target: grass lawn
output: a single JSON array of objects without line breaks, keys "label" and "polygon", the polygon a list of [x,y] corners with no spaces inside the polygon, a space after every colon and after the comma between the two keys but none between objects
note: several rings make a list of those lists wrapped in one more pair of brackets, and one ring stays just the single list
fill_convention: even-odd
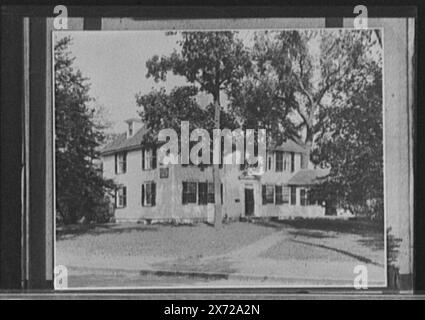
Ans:
[{"label": "grass lawn", "polygon": [[236,222],[228,224],[224,224],[222,229],[218,230],[206,224],[174,226],[168,225],[114,224],[80,228],[76,227],[61,231],[57,236],[57,253],[81,253],[114,257],[119,256],[146,256],[164,258],[197,258],[224,254],[240,248],[275,232],[273,228],[240,222]]},{"label": "grass lawn", "polygon": [[[99,286],[112,283],[120,285],[159,283],[172,284],[198,282],[195,278],[187,281],[178,277],[157,279],[148,275],[141,276],[138,272],[145,270],[237,274],[247,274],[255,276],[263,276],[274,275],[287,278],[303,276],[322,279],[329,282],[339,274],[340,278],[352,277],[352,267],[357,264],[364,263],[374,268],[374,274],[379,274],[384,265],[384,234],[376,224],[349,220],[299,219],[283,221],[271,220],[262,220],[254,222],[233,222],[225,225],[219,230],[205,224],[175,226],[171,225],[111,224],[84,226],[72,226],[57,230],[56,253],[56,263],[72,268],[69,280],[81,285],[92,279],[91,283]],[[113,271],[118,273],[110,275],[107,270]],[[124,270],[120,276],[118,270]]]}]

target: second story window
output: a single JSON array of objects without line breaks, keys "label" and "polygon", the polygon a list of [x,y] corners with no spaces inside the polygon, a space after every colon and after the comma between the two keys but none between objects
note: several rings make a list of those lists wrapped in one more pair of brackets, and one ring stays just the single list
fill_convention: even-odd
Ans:
[{"label": "second story window", "polygon": [[293,152],[291,152],[291,172],[294,172],[295,168],[295,153]]},{"label": "second story window", "polygon": [[155,147],[154,149],[143,149],[142,152],[142,169],[145,170],[149,170],[156,169],[157,165],[157,155]]},{"label": "second story window", "polygon": [[127,154],[126,152],[123,152],[115,154],[115,173],[117,174],[121,174],[126,173],[127,165]]},{"label": "second story window", "polygon": [[283,170],[286,171],[290,171],[290,155],[288,153],[284,153],[283,158]]},{"label": "second story window", "polygon": [[276,172],[282,172],[283,170],[283,152],[281,151],[277,151],[276,154],[276,164],[275,169],[276,167]]}]

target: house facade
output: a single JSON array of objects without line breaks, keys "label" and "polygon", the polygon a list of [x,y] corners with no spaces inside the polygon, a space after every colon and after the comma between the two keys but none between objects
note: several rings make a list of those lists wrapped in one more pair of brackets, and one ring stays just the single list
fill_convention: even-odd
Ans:
[{"label": "house facade", "polygon": [[128,119],[128,131],[121,135],[102,150],[103,175],[114,180],[119,186],[115,193],[115,220],[119,221],[207,221],[212,222],[214,218],[214,202],[218,200],[222,202],[223,216],[228,218],[251,217],[277,217],[281,218],[300,217],[318,217],[326,215],[324,203],[313,202],[309,200],[308,190],[318,177],[327,174],[324,171],[303,167],[305,152],[303,147],[290,140],[275,148],[268,148],[264,172],[258,173],[256,171],[242,168],[239,164],[221,165],[219,170],[221,181],[220,199],[215,199],[212,166],[203,166],[159,163],[156,149],[143,147],[142,142],[147,130],[138,119]]}]

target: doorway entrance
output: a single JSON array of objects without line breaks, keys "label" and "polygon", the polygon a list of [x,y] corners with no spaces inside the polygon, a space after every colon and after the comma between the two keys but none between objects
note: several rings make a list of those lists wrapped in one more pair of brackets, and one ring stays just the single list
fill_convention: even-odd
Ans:
[{"label": "doorway entrance", "polygon": [[254,191],[251,187],[251,189],[245,188],[245,216],[254,216],[254,205],[255,207],[254,198]]}]

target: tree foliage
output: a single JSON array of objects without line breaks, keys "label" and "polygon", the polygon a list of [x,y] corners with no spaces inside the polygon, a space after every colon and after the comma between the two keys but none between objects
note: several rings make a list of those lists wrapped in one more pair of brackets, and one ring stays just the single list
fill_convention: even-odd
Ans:
[{"label": "tree foliage", "polygon": [[74,60],[69,51],[70,38],[66,37],[57,41],[55,45],[55,115],[56,133],[55,137],[56,157],[56,191],[58,219],[65,223],[75,223],[84,217],[86,221],[96,220],[104,211],[108,205],[105,199],[105,194],[113,189],[113,182],[102,177],[98,148],[104,138],[101,125],[95,121],[95,110],[89,107],[90,98],[89,93],[89,85],[79,70],[74,70],[73,65]]},{"label": "tree foliage", "polygon": [[330,167],[330,174],[320,187],[322,192],[335,195],[340,202],[356,212],[367,212],[377,218],[383,218],[383,136],[382,113],[383,108],[382,99],[382,70],[380,65],[374,61],[370,61],[349,78],[342,81],[339,88],[344,93],[335,92],[332,106],[321,109],[320,114],[322,125],[316,139],[316,145],[313,154],[314,161],[319,165]]},{"label": "tree foliage", "polygon": [[182,76],[195,86],[176,89],[168,95],[162,90],[138,97],[138,103],[144,107],[142,118],[148,123],[159,128],[163,126],[177,128],[181,120],[188,120],[196,126],[210,127],[203,121],[209,115],[197,105],[195,97],[198,90],[212,94],[215,101],[220,101],[220,92],[225,92],[229,101],[227,108],[228,114],[244,128],[267,128],[269,143],[278,143],[288,138],[297,139],[302,138],[307,150],[307,161],[311,160],[317,165],[330,168],[330,176],[321,184],[321,189],[328,199],[336,197],[340,203],[356,211],[371,207],[376,214],[382,212],[383,194],[382,151],[382,84],[381,39],[380,32],[376,30],[296,30],[276,32],[255,32],[251,47],[247,47],[231,32],[186,32],[179,43],[181,49],[166,57],[155,56],[147,62],[148,77],[165,81],[167,72]]}]

